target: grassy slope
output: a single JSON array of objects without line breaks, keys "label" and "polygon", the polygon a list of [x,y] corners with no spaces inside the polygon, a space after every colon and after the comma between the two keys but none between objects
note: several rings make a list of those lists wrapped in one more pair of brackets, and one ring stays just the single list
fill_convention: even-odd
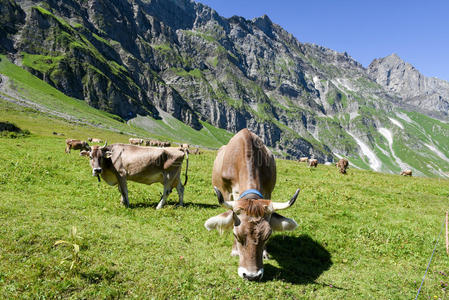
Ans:
[{"label": "grassy slope", "polygon": [[[130,122],[131,126],[120,120],[120,117],[92,108],[84,101],[72,98],[65,95],[56,89],[19,67],[8,61],[5,57],[0,55],[0,73],[6,75],[10,79],[9,87],[22,97],[28,99],[53,111],[66,114],[77,118],[79,121],[102,126],[121,132],[128,133],[142,137],[161,139],[163,140],[168,139],[179,142],[194,142],[203,146],[217,148],[227,142],[231,136],[229,132],[216,128],[203,121],[204,128],[198,132],[174,118],[166,117],[166,121],[155,120],[150,117],[145,117],[148,121],[150,125],[141,127],[134,126],[135,122]],[[160,127],[156,124],[164,125],[163,130],[156,130]]]},{"label": "grassy slope", "polygon": [[[202,225],[207,218],[222,212],[213,193],[210,180],[214,151],[200,156],[190,156],[189,181],[185,193],[186,208],[175,209],[176,192],[170,197],[168,206],[159,212],[154,209],[162,190],[160,185],[145,186],[133,183],[129,184],[131,210],[120,207],[118,189],[98,182],[92,177],[88,162],[75,151],[69,155],[64,153],[64,137],[53,137],[52,130],[74,137],[96,136],[105,137],[111,142],[127,140],[124,135],[71,124],[1,102],[0,120],[8,120],[33,133],[31,137],[19,139],[0,139],[0,218],[3,224],[0,228],[0,298],[57,297],[90,298],[122,297],[127,298],[298,298],[344,298],[409,299],[415,296],[433,247],[433,241],[440,229],[449,194],[449,180],[410,178],[351,169],[348,176],[340,176],[333,167],[320,166],[314,171],[290,161],[278,160],[278,181],[272,198],[279,201],[286,201],[298,186],[302,188],[298,202],[283,214],[298,221],[299,227],[295,232],[274,234],[267,246],[273,258],[265,262],[265,276],[263,282],[245,282],[237,276],[238,259],[229,256],[233,235],[206,231]],[[440,271],[449,274],[447,258],[441,238],[422,292],[423,297],[445,297],[441,285],[449,281]],[[69,270],[70,262],[60,262],[71,253],[68,247],[51,247],[57,239],[67,239],[72,224],[76,226],[81,236],[80,263],[74,271]]]}]

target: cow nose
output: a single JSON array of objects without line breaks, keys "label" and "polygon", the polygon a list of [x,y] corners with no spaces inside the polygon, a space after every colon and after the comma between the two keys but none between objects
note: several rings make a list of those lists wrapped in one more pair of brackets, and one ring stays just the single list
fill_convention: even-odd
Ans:
[{"label": "cow nose", "polygon": [[93,175],[96,176],[96,175],[101,173],[102,171],[102,169],[100,168],[93,168]]},{"label": "cow nose", "polygon": [[251,281],[255,281],[260,280],[263,276],[264,270],[263,268],[258,270],[257,272],[250,272],[244,268],[240,267],[239,268],[239,276],[243,278],[244,279]]},{"label": "cow nose", "polygon": [[243,278],[248,280],[251,281],[257,281],[261,279],[263,275],[263,273],[261,273],[257,272],[259,273],[249,274],[243,273]]}]

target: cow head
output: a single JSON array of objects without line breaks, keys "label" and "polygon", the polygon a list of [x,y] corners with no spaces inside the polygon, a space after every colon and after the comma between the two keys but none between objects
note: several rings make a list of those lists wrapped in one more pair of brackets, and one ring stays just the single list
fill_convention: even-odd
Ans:
[{"label": "cow head", "polygon": [[276,210],[285,209],[291,206],[295,201],[299,192],[299,188],[291,200],[285,203],[279,203],[264,199],[242,199],[235,201],[224,201],[223,197],[220,191],[215,187],[215,191],[217,195],[219,203],[223,206],[232,210],[210,218],[206,221],[205,226],[207,230],[216,229],[220,231],[232,228],[239,257],[239,264],[238,273],[240,277],[250,280],[258,280],[262,278],[264,270],[263,267],[263,260],[265,245],[273,230],[276,231],[293,230],[297,227],[297,223],[293,220],[275,213]]},{"label": "cow head", "polygon": [[82,156],[88,156],[90,159],[90,163],[93,171],[92,175],[95,176],[99,177],[99,176],[102,172],[102,170],[103,160],[111,157],[112,154],[113,153],[106,148],[107,144],[107,141],[104,146],[98,146],[96,145],[91,147],[90,146],[88,151],[84,150],[80,152],[81,157]]}]

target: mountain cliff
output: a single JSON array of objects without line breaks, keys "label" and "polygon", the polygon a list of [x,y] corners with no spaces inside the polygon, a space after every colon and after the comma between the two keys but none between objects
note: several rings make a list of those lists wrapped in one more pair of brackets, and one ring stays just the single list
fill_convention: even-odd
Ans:
[{"label": "mountain cliff", "polygon": [[[118,115],[130,123],[151,130],[152,119],[163,119],[168,114],[198,130],[205,122],[232,132],[248,128],[263,138],[264,142],[278,154],[287,157],[314,156],[322,162],[334,160],[341,156],[348,157],[354,166],[395,173],[406,166],[418,169],[421,174],[444,176],[449,169],[446,159],[449,151],[446,145],[437,144],[433,135],[421,122],[432,123],[433,128],[438,128],[439,139],[449,135],[449,130],[445,124],[418,114],[408,113],[422,101],[418,94],[405,98],[401,92],[408,89],[400,84],[402,78],[382,80],[388,67],[376,61],[367,69],[348,55],[319,46],[300,42],[265,15],[250,21],[240,17],[222,18],[211,8],[190,0],[102,0],[66,1],[0,0],[0,29],[1,49],[13,62],[72,97],[84,100],[91,106]],[[429,111],[436,112],[434,104],[428,104]],[[443,117],[445,108],[443,101],[440,113]]]},{"label": "mountain cliff", "polygon": [[409,110],[420,111],[431,116],[448,120],[449,114],[449,82],[436,78],[430,78],[424,76],[410,64],[405,62],[395,53],[387,57],[379,59],[375,59],[369,66],[367,70],[369,75],[379,84],[400,98],[400,104]]}]

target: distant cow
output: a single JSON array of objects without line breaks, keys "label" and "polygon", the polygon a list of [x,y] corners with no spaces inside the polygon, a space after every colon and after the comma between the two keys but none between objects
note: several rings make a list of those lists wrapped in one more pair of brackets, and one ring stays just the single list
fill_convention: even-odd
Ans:
[{"label": "distant cow", "polygon": [[341,174],[346,174],[346,169],[348,168],[349,164],[348,160],[344,158],[341,158],[336,164],[337,168],[338,167]]},{"label": "distant cow", "polygon": [[314,167],[316,168],[318,164],[318,160],[316,159],[310,159],[309,162],[309,167]]},{"label": "distant cow", "polygon": [[180,147],[185,149],[189,148],[189,144],[185,143],[183,144],[181,144]]},{"label": "distant cow", "polygon": [[143,139],[134,138],[130,138],[129,141],[130,144],[135,145],[142,145],[143,143]]},{"label": "distant cow", "polygon": [[[173,188],[176,188],[179,196],[179,205],[183,207],[183,197],[184,187],[187,183],[188,161],[188,154],[177,149],[170,148],[166,149],[150,148],[126,144],[114,144],[107,146],[107,143],[103,146],[92,146],[91,151],[83,151],[79,154],[90,158],[90,163],[93,171],[92,175],[101,178],[110,185],[114,185],[118,184],[118,188],[121,194],[121,203],[128,207],[129,205],[127,185],[127,180],[129,180],[149,185],[156,182],[160,182],[164,187],[161,199],[157,206],[157,209],[162,208]],[[181,183],[180,177],[184,156],[186,156],[186,167],[184,184]]]},{"label": "distant cow", "polygon": [[226,146],[221,147],[214,162],[212,177],[212,182],[220,204],[231,210],[210,218],[204,224],[207,230],[216,229],[220,232],[227,229],[232,230],[235,237],[231,255],[238,255],[240,259],[238,273],[240,277],[250,280],[260,280],[263,275],[263,258],[267,256],[265,245],[272,231],[294,230],[298,225],[293,219],[285,218],[274,211],[288,208],[294,203],[299,193],[299,188],[290,201],[285,203],[274,202],[270,200],[276,181],[276,167],[274,157],[270,150],[265,146],[260,138],[247,129],[243,129],[232,138]]},{"label": "distant cow", "polygon": [[299,162],[308,162],[308,157],[300,157]]},{"label": "distant cow", "polygon": [[171,143],[169,142],[161,142],[160,145],[162,147],[170,147]]},{"label": "distant cow", "polygon": [[191,152],[194,154],[197,155],[203,154],[202,153],[199,148],[197,148]]},{"label": "distant cow", "polygon": [[66,146],[65,151],[66,153],[70,153],[71,151],[71,149],[78,150],[90,150],[90,148],[87,142],[85,141],[78,140],[72,139],[66,139]]},{"label": "distant cow", "polygon": [[407,176],[412,176],[412,170],[408,169],[407,170],[403,170],[400,174],[400,175]]},{"label": "distant cow", "polygon": [[90,142],[97,143],[101,143],[104,142],[100,139],[96,138],[88,138],[89,143]]},{"label": "distant cow", "polygon": [[146,142],[145,140],[145,145],[148,146],[158,146],[160,142],[161,141],[155,140],[147,140]]}]

